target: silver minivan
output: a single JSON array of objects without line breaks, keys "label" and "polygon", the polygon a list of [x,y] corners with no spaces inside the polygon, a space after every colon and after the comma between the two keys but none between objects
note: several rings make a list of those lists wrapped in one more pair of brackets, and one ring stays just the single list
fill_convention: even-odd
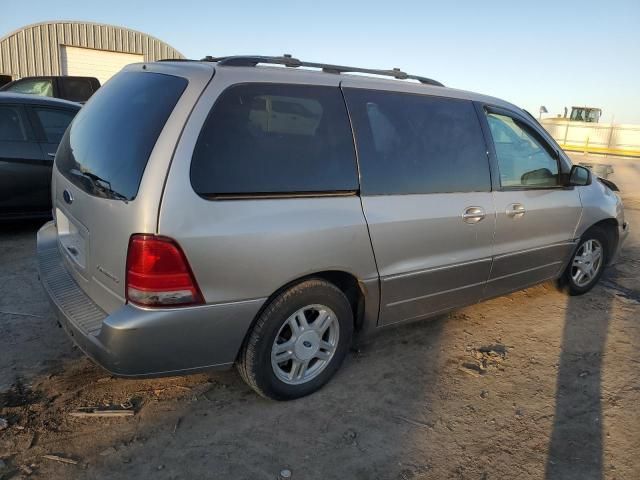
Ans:
[{"label": "silver minivan", "polygon": [[237,365],[242,376],[259,394],[276,399],[294,399],[319,389],[337,371],[356,335],[397,323],[421,319],[555,278],[573,296],[590,290],[619,251],[628,229],[615,185],[572,163],[545,130],[526,111],[496,98],[448,88],[436,81],[394,70],[376,70],[303,62],[293,58],[242,56],[139,64],[126,67],[92,97],[68,129],[56,154],[52,188],[54,219],[37,233],[40,277],[63,326],[83,351],[115,375],[129,377],[171,375]]}]

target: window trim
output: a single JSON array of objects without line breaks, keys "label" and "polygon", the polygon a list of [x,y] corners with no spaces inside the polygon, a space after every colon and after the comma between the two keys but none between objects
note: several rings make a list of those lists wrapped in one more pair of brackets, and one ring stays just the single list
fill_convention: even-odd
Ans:
[{"label": "window trim", "polygon": [[[492,189],[496,191],[562,190],[574,188],[563,185],[562,180],[567,173],[561,158],[559,149],[552,145],[543,133],[525,116],[513,110],[498,106],[479,102],[474,102],[476,106],[476,110],[480,118],[490,160],[492,172]],[[488,122],[488,113],[506,116],[516,120],[520,123],[524,125],[526,131],[530,134],[540,143],[542,148],[555,160],[558,168],[558,184],[551,186],[536,186],[530,185],[508,186],[502,186],[500,179],[500,169],[494,142],[493,137]]]},{"label": "window trim", "polygon": [[209,194],[200,194],[196,192],[197,195],[206,200],[211,201],[247,200],[272,200],[277,199],[300,198],[340,197],[359,196],[359,190],[334,190],[330,191],[316,191],[294,192],[257,193],[249,193],[245,194],[241,193]]},{"label": "window trim", "polygon": [[[242,81],[235,83],[231,83],[219,92],[199,128],[198,134],[191,153],[188,172],[189,184],[193,192],[199,197],[207,201],[265,200],[301,198],[344,197],[360,195],[360,170],[357,147],[351,121],[350,113],[340,85],[315,84],[259,81]],[[294,191],[290,192],[259,192],[213,193],[201,193],[196,190],[191,179],[191,173],[195,149],[203,133],[204,126],[208,121],[224,95],[229,90],[239,86],[251,86],[254,85],[288,87],[335,88],[344,107],[353,150],[353,158],[356,176],[356,188],[347,190]]]}]

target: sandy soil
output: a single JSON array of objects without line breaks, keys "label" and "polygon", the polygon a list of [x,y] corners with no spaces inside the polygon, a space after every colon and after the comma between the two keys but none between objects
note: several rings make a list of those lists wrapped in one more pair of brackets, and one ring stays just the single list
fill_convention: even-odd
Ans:
[{"label": "sandy soil", "polygon": [[[81,355],[55,322],[37,279],[34,256],[36,223],[0,226],[0,418],[7,420],[6,429],[0,420],[0,478],[90,479],[95,478],[199,478],[274,479],[286,467],[295,479],[630,479],[640,479],[640,284],[640,161],[595,159],[614,164],[616,172],[611,178],[622,187],[632,232],[619,264],[607,271],[602,283],[584,297],[570,298],[546,284],[454,312],[429,321],[386,330],[350,355],[337,376],[321,392],[295,402],[277,403],[258,398],[234,371],[142,381],[114,379]],[[135,416],[111,418],[75,418],[68,413],[85,406],[135,409]],[[70,464],[43,457],[52,454],[78,463]]]}]

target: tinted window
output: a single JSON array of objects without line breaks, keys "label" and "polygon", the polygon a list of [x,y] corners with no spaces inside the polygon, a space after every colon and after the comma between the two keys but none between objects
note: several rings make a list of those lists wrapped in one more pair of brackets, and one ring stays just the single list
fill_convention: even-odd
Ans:
[{"label": "tinted window", "polygon": [[559,184],[558,161],[552,157],[542,144],[524,123],[509,116],[489,113],[487,119],[494,142],[500,175],[500,182],[503,187],[544,187],[555,186]]},{"label": "tinted window", "polygon": [[352,136],[344,101],[338,88],[294,85],[244,84],[228,88],[217,101],[204,125],[193,154],[191,170],[191,180],[195,191],[201,195],[338,191],[349,191],[358,189],[357,171]]},{"label": "tinted window", "polygon": [[187,80],[180,77],[144,72],[122,72],[114,77],[94,94],[90,102],[80,110],[75,120],[65,134],[59,148],[56,161],[61,172],[80,187],[93,194],[100,194],[81,173],[87,173],[98,177],[108,184],[110,189],[129,199],[136,196],[143,173],[152,150],[169,116],[187,85]]},{"label": "tinted window", "polygon": [[361,188],[363,193],[371,195],[386,194],[409,194],[484,191],[490,191],[490,175],[485,143],[477,116],[472,102],[468,101],[399,93],[356,89],[346,89],[345,94],[354,126],[361,170]]},{"label": "tinted window", "polygon": [[83,102],[87,101],[93,93],[93,88],[90,80],[85,78],[62,77],[64,78],[61,78],[65,95],[64,98],[72,101]]},{"label": "tinted window", "polygon": [[23,141],[27,140],[27,133],[23,119],[18,108],[11,106],[0,105],[0,141]]},{"label": "tinted window", "polygon": [[15,84],[8,88],[8,90],[18,93],[42,95],[43,96],[53,97],[53,81],[50,79],[24,79],[16,82]]},{"label": "tinted window", "polygon": [[47,142],[52,143],[59,143],[64,133],[76,114],[76,111],[54,109],[35,107],[34,110],[41,124]]}]

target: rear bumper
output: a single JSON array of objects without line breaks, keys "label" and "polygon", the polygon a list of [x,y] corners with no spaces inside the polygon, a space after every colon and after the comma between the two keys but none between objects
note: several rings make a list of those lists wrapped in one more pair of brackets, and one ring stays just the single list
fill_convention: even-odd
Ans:
[{"label": "rear bumper", "polygon": [[148,377],[190,373],[211,368],[224,368],[232,365],[252,321],[266,299],[171,309],[145,309],[126,304],[109,314],[99,308],[74,280],[68,271],[58,247],[56,226],[50,221],[39,230],[37,242],[38,267],[41,281],[61,325],[83,351],[104,368],[115,375],[129,377]]}]

